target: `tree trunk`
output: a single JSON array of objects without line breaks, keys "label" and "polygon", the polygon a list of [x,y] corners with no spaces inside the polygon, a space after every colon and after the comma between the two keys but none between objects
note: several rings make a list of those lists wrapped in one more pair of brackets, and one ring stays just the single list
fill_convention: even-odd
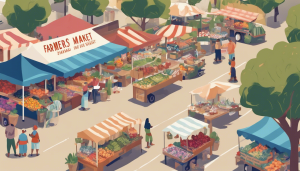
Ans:
[{"label": "tree trunk", "polygon": [[274,22],[277,22],[277,17],[279,14],[279,7],[277,7],[279,6],[275,7],[274,12]]},{"label": "tree trunk", "polygon": [[64,0],[64,16],[66,16],[66,12],[67,10],[66,7],[67,9],[66,1],[67,0]]},{"label": "tree trunk", "polygon": [[88,14],[87,16],[87,23],[89,21]]},{"label": "tree trunk", "polygon": [[91,17],[91,24],[93,24],[93,14]]},{"label": "tree trunk", "polygon": [[293,171],[298,171],[298,150],[299,140],[299,136],[293,135],[291,133],[290,139],[291,147],[290,162],[290,170]]},{"label": "tree trunk", "polygon": [[141,26],[140,26],[143,32],[144,31],[145,31],[146,24],[145,20],[146,22],[146,18],[143,18],[141,21]]}]

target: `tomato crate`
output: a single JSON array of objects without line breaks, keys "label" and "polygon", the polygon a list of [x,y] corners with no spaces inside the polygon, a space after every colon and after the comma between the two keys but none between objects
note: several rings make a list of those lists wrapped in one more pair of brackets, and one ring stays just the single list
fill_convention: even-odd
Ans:
[{"label": "tomato crate", "polygon": [[267,158],[267,160],[263,161],[262,161],[258,159],[256,159],[256,158],[242,152],[240,152],[241,158],[243,158],[243,159],[257,167],[261,168],[261,165],[264,164],[268,163],[273,160],[273,156],[272,155]]}]

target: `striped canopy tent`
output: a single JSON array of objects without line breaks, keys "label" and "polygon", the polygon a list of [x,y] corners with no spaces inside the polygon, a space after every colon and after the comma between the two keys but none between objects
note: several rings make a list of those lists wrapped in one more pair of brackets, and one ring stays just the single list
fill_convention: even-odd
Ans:
[{"label": "striped canopy tent", "polygon": [[257,13],[250,12],[240,9],[227,6],[225,7],[227,8],[219,10],[211,13],[210,14],[217,15],[228,16],[226,17],[237,19],[235,20],[239,20],[247,22],[254,22],[257,18],[259,14]]},{"label": "striped canopy tent", "polygon": [[191,117],[186,117],[181,119],[180,119],[174,123],[163,129],[163,132],[169,132],[173,135],[177,135],[178,134],[182,139],[186,139],[191,135],[196,135],[204,128],[209,128],[208,125],[208,124],[198,120]]},{"label": "striped canopy tent", "polygon": [[195,6],[192,6],[186,3],[171,3],[171,6],[169,7],[170,11],[169,15],[173,16],[182,17],[186,17],[205,14],[206,12],[203,11],[199,9]]},{"label": "striped canopy tent", "polygon": [[39,40],[35,38],[32,38],[22,33],[16,28],[11,28],[13,29],[1,30],[0,31],[0,49],[2,49],[4,55],[0,54],[0,62],[3,62],[8,60],[20,54],[20,52],[18,52],[14,55],[10,52],[13,50],[17,50],[26,47],[28,47],[30,43],[34,43],[32,44],[39,42]]},{"label": "striped canopy tent", "polygon": [[92,68],[98,64],[102,64],[106,62],[111,60],[116,57],[127,52],[127,48],[123,46],[112,43],[108,41],[94,31],[92,27],[69,35],[41,42],[36,44],[32,44],[27,50],[22,53],[22,55],[33,60],[40,62],[40,65],[36,66],[37,67],[58,76],[69,77],[88,68]]},{"label": "striped canopy tent", "polygon": [[101,145],[110,140],[113,140],[117,138],[121,135],[122,135],[123,130],[127,130],[131,127],[141,124],[141,119],[134,119],[122,112],[121,112],[114,115],[100,123],[97,124],[81,132],[77,133],[77,137],[80,138],[92,141]]},{"label": "striped canopy tent", "polygon": [[162,36],[150,34],[142,31],[137,31],[128,26],[128,27],[123,28],[119,28],[116,32],[110,33],[112,34],[103,35],[104,38],[113,43],[125,46],[131,49],[133,49],[133,51],[137,51],[144,48],[148,46],[154,45],[160,42]]},{"label": "striped canopy tent", "polygon": [[180,37],[186,34],[188,34],[194,31],[197,31],[197,29],[192,27],[179,25],[174,25],[170,24],[170,25],[165,26],[161,28],[157,33],[156,31],[156,35],[161,36],[164,38],[165,38],[165,43],[167,43],[167,41],[172,42],[174,37]]}]

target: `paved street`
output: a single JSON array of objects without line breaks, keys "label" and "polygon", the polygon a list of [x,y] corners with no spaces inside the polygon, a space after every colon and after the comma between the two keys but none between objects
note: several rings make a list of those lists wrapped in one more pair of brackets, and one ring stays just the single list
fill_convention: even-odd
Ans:
[{"label": "paved street", "polygon": [[[6,171],[30,170],[33,171],[65,171],[69,169],[65,163],[65,159],[69,153],[75,152],[75,140],[77,133],[88,128],[121,111],[134,118],[140,118],[144,121],[147,117],[153,126],[152,131],[155,146],[148,149],[145,148],[146,144],[143,139],[143,153],[136,149],[125,155],[111,166],[105,168],[105,171],[132,171],[136,170],[141,171],[170,171],[174,170],[174,163],[170,159],[168,165],[164,165],[164,157],[161,150],[164,146],[163,134],[162,130],[179,119],[187,116],[187,107],[190,103],[190,91],[213,81],[218,81],[227,82],[229,78],[228,72],[230,68],[227,62],[228,56],[221,64],[213,64],[214,54],[205,57],[206,64],[205,68],[205,75],[199,78],[178,82],[154,93],[156,96],[156,102],[152,104],[145,104],[137,101],[132,98],[132,86],[130,85],[122,90],[120,94],[111,95],[111,101],[95,104],[89,103],[90,110],[85,112],[75,109],[65,114],[61,115],[57,126],[49,128],[38,128],[41,141],[40,146],[40,156],[36,157],[16,158],[8,158],[5,156],[6,152],[6,140],[4,136],[5,127],[0,127],[3,136],[1,140],[2,147],[0,149],[1,170]],[[213,124],[213,130],[217,132],[220,138],[220,147],[218,151],[214,152],[209,162],[205,166],[205,170],[210,171],[224,170],[222,171],[243,170],[235,165],[234,157],[238,149],[238,142],[237,129],[248,127],[262,118],[256,115],[250,110],[242,107],[240,119],[235,115],[232,116],[226,115],[215,120]],[[287,26],[285,22],[278,28],[264,27],[267,33],[266,38],[267,42],[259,45],[253,46],[245,44],[237,43],[236,54],[236,67],[238,79],[242,71],[247,63],[251,58],[255,58],[258,51],[264,48],[272,48],[278,41],[286,41],[284,30]],[[235,89],[225,93],[222,96],[239,101],[239,96],[238,89]],[[281,15],[287,15],[283,7],[291,6],[290,4],[280,8]],[[145,136],[143,126],[141,130],[141,135]],[[31,132],[33,128],[28,128],[27,133]],[[172,141],[166,141],[167,146]],[[246,141],[242,141],[242,145],[246,143]],[[28,146],[28,153],[30,150],[30,146]],[[181,167],[176,168],[181,170]]]}]

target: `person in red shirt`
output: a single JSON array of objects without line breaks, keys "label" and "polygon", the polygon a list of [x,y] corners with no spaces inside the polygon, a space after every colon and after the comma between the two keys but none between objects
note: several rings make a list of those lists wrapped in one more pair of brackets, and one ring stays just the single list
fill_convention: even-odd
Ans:
[{"label": "person in red shirt", "polygon": [[98,79],[95,77],[91,83],[91,84],[93,87],[92,93],[93,97],[93,104],[97,103],[96,102],[97,93],[100,87],[99,86],[99,79]]},{"label": "person in red shirt", "polygon": [[36,150],[36,156],[40,155],[38,153],[40,146],[40,140],[38,132],[36,130],[39,128],[35,125],[34,124],[33,129],[35,131],[31,132],[33,133],[28,135],[32,138],[31,149],[31,157],[34,150],[35,148]]}]

